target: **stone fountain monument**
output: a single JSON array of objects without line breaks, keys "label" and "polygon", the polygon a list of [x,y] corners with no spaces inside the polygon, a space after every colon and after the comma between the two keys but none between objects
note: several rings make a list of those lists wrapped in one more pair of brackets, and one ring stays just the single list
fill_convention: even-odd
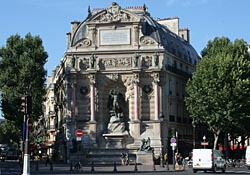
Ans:
[{"label": "stone fountain monument", "polygon": [[128,131],[127,131],[124,119],[123,106],[122,107],[124,100],[123,95],[117,90],[112,89],[111,91],[110,89],[109,95],[108,106],[110,118],[107,129],[107,133],[103,134],[104,139],[105,137],[106,143],[106,148],[125,148],[126,146],[126,141],[129,135]]},{"label": "stone fountain monument", "polygon": [[151,140],[149,137],[146,139],[142,138],[140,148],[136,154],[136,162],[140,164],[148,165],[152,165],[153,163],[154,154],[154,150],[151,146]]}]

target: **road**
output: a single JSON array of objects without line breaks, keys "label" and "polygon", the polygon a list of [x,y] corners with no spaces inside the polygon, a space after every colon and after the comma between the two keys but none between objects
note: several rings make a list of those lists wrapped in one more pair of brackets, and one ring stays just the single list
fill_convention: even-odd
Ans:
[{"label": "road", "polygon": [[[166,174],[173,175],[189,175],[193,174],[192,169],[186,168],[185,170],[173,171],[172,167],[170,165],[170,171],[169,169],[168,171],[166,167],[161,167],[158,165],[155,166],[155,168],[152,166],[146,166],[138,165],[137,167],[137,171],[133,171],[135,170],[135,166],[134,165],[126,166],[116,166],[117,171],[114,171],[114,166],[110,165],[111,166],[102,166],[94,167],[95,172],[91,172],[91,167],[89,166],[85,166],[80,170],[76,170],[70,171],[70,165],[64,164],[57,164],[53,165],[53,171],[50,166],[45,166],[44,164],[40,164],[38,168],[35,163],[31,168],[31,175],[45,175],[45,174],[49,175],[53,174],[54,175],[61,175],[65,174],[76,175],[85,175],[90,174],[101,175],[105,174],[106,175],[113,174],[132,175],[130,174],[137,175],[145,175],[143,174],[150,175],[168,175]],[[17,164],[9,163],[7,166],[0,163],[0,175],[21,175],[22,171],[19,165]],[[242,174],[248,174],[250,175],[250,170],[247,170],[247,168],[231,168],[226,170],[226,173],[222,173],[225,174],[229,175]],[[223,174],[221,173],[217,173],[209,172],[205,173],[201,171],[196,173],[197,175],[202,174],[202,175]]]}]

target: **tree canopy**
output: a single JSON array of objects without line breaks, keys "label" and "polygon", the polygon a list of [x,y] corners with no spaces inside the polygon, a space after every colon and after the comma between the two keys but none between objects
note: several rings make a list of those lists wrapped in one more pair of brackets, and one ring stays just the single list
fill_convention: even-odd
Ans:
[{"label": "tree canopy", "polygon": [[218,137],[221,132],[230,132],[230,128],[237,128],[244,131],[248,130],[249,126],[243,124],[250,119],[250,56],[247,44],[244,40],[236,40],[232,42],[226,37],[217,38],[212,41],[209,41],[207,45],[202,52],[202,58],[198,64],[192,78],[188,81],[186,89],[187,95],[185,99],[188,111],[193,119],[196,123],[203,123],[207,125],[209,130],[214,134],[214,148],[216,148]]},{"label": "tree canopy", "polygon": [[46,71],[44,68],[48,56],[43,47],[41,38],[38,36],[32,36],[29,32],[23,39],[18,34],[11,36],[7,39],[6,45],[7,46],[0,48],[0,80],[1,102],[3,115],[5,119],[15,122],[13,123],[20,128],[22,127],[23,117],[23,113],[21,113],[21,97],[25,95],[32,95],[32,113],[30,117],[34,119],[41,115],[42,115],[42,103],[44,98],[45,92],[45,88],[44,84],[46,80]]}]

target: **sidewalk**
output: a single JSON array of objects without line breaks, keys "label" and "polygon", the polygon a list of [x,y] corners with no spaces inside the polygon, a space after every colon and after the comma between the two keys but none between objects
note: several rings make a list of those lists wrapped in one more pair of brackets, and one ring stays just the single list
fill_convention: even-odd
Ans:
[{"label": "sidewalk", "polygon": [[[45,174],[52,173],[52,172],[56,174],[71,174],[90,173],[110,173],[114,172],[119,173],[132,173],[136,172],[136,168],[135,165],[116,165],[116,167],[111,165],[107,166],[108,165],[100,165],[94,166],[94,171],[91,171],[92,167],[88,165],[87,167],[83,165],[81,169],[79,170],[71,170],[70,164],[53,164],[53,169],[51,169],[50,165],[46,166],[44,165],[46,164],[39,164],[39,170],[35,169],[37,168],[35,164],[33,164],[31,168],[31,173],[34,174]],[[137,165],[137,171],[138,173],[149,172],[173,172],[173,166],[169,164],[169,171],[166,166],[164,167],[158,166],[160,165],[155,165],[155,167],[152,165]],[[186,171],[184,170],[175,170],[178,171]]]}]

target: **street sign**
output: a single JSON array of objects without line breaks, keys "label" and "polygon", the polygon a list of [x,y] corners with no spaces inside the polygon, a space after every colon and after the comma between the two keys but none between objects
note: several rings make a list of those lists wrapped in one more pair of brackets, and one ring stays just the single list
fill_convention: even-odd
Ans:
[{"label": "street sign", "polygon": [[39,143],[43,141],[42,137],[40,137],[37,139],[37,143],[38,141]]},{"label": "street sign", "polygon": [[76,137],[77,142],[78,141],[81,141],[81,137]]},{"label": "street sign", "polygon": [[176,138],[171,138],[170,141],[172,143],[176,143]]},{"label": "street sign", "polygon": [[201,145],[206,146],[208,146],[208,142],[201,142]]},{"label": "street sign", "polygon": [[78,137],[82,137],[83,135],[83,130],[79,129],[78,128],[75,132],[75,136]]},{"label": "street sign", "polygon": [[169,145],[174,147],[178,145],[175,143],[172,143]]}]

